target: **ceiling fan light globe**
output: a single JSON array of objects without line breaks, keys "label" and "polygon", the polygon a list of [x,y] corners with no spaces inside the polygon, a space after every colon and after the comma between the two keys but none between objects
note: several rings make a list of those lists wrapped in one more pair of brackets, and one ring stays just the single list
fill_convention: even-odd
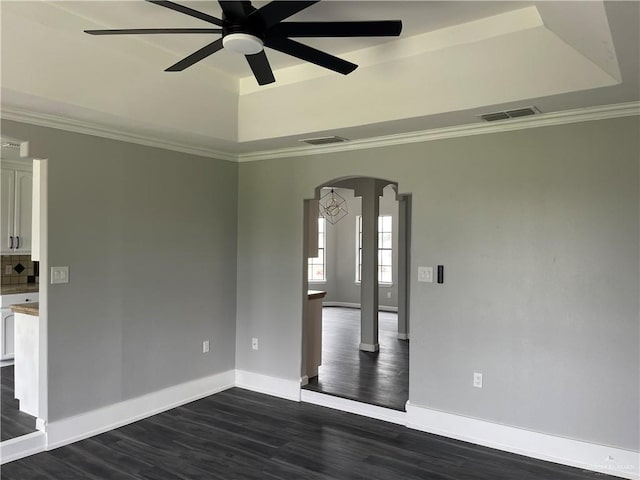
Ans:
[{"label": "ceiling fan light globe", "polygon": [[247,55],[257,54],[263,50],[264,44],[261,39],[253,35],[242,33],[232,33],[223,37],[223,44],[224,48],[240,54]]}]

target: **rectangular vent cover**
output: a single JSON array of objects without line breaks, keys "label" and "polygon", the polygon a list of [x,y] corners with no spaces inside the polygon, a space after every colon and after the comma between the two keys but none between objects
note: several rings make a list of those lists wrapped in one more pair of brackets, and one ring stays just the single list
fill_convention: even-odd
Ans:
[{"label": "rectangular vent cover", "polygon": [[504,120],[512,118],[516,118],[533,115],[540,113],[540,111],[534,106],[500,112],[494,112],[492,113],[479,115],[480,118],[488,122],[500,120]]},{"label": "rectangular vent cover", "polygon": [[336,136],[329,136],[327,137],[323,137],[303,139],[299,140],[301,142],[313,145],[322,145],[335,143],[339,143],[343,142],[348,141],[348,139]]}]

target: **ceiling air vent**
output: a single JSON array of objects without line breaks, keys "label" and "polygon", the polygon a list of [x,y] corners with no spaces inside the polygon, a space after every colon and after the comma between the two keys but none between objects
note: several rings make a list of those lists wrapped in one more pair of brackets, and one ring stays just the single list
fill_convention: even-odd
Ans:
[{"label": "ceiling air vent", "polygon": [[348,141],[348,139],[336,136],[329,136],[325,137],[321,137],[304,139],[301,139],[298,141],[312,145],[323,145],[343,142]]},{"label": "ceiling air vent", "polygon": [[20,144],[12,142],[4,142],[0,144],[1,148],[10,149],[20,149]]},{"label": "ceiling air vent", "polygon": [[540,113],[540,111],[535,107],[527,107],[523,108],[505,111],[479,115],[480,118],[488,122],[500,120],[504,120],[514,118],[533,115]]}]

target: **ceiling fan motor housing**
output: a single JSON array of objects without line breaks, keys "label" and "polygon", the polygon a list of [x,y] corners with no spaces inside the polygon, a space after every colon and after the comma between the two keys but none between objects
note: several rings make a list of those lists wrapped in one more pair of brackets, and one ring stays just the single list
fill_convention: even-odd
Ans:
[{"label": "ceiling fan motor housing", "polygon": [[265,29],[251,21],[246,16],[244,19],[238,18],[231,18],[223,13],[222,38],[224,48],[244,55],[252,55],[261,52],[264,48],[264,41],[266,37]]}]

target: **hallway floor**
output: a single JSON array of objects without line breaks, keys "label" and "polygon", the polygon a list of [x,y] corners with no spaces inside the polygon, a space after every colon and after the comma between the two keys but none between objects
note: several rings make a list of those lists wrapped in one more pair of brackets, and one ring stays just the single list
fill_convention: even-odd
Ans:
[{"label": "hallway floor", "polygon": [[379,335],[380,351],[375,353],[363,352],[358,349],[360,338],[360,309],[336,307],[323,307],[323,338],[322,361],[318,376],[310,380],[304,389],[403,411],[408,397],[409,378],[408,374],[409,356],[409,341],[397,339],[397,313],[379,312]]}]

